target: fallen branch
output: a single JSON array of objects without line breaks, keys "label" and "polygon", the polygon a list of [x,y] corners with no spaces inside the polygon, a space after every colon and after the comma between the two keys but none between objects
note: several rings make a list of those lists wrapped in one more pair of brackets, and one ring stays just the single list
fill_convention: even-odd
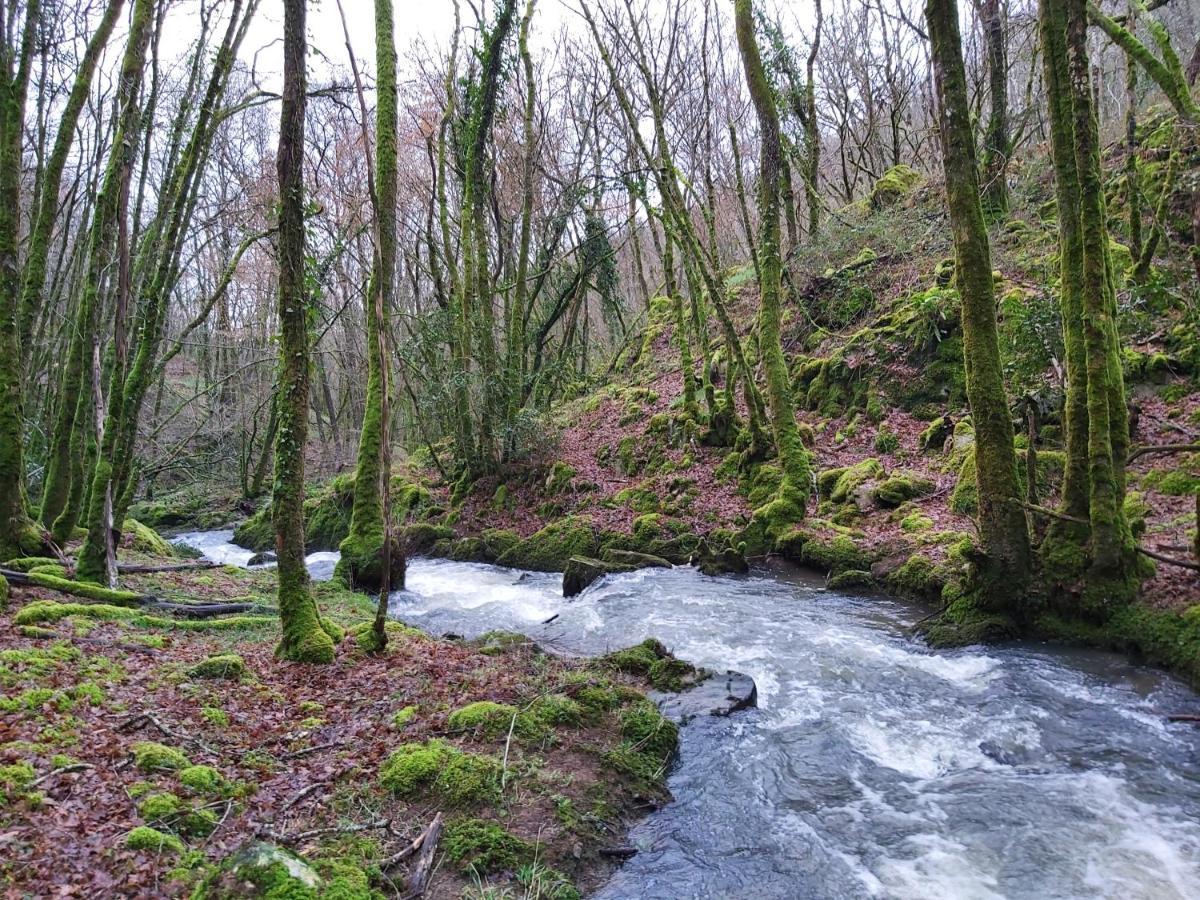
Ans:
[{"label": "fallen branch", "polygon": [[1167,716],[1167,721],[1174,723],[1200,723],[1200,715],[1194,714],[1173,714]]},{"label": "fallen branch", "polygon": [[68,773],[94,769],[93,765],[85,763],[76,763],[54,769],[29,783],[28,787],[32,788],[59,775]]},{"label": "fallen branch", "polygon": [[1166,445],[1149,445],[1138,447],[1131,451],[1127,458],[1127,464],[1131,463],[1138,458],[1145,455],[1164,453],[1172,454],[1177,453],[1195,452],[1200,451],[1200,444],[1168,444]]},{"label": "fallen branch", "polygon": [[116,726],[116,731],[123,731],[132,730],[144,724],[149,724],[165,736],[175,740],[187,742],[212,755],[217,755],[215,751],[196,738],[172,730],[167,727],[154,715],[147,712],[143,712],[130,717]]},{"label": "fallen branch", "polygon": [[408,881],[408,886],[412,896],[423,896],[432,869],[437,846],[442,829],[442,815],[439,811],[429,827],[422,841],[418,857]]},{"label": "fallen branch", "polygon": [[411,842],[396,853],[380,862],[379,867],[382,872],[397,865],[411,856],[419,850],[433,829],[436,824],[440,830],[442,815],[439,811],[428,826]]},{"label": "fallen branch", "polygon": [[84,600],[130,608],[141,608],[165,612],[187,618],[209,618],[227,614],[248,612],[258,610],[275,610],[252,603],[224,603],[208,604],[165,601],[153,595],[106,588],[99,585],[67,579],[41,573],[26,573],[0,568],[0,573],[10,584],[35,587],[55,591]]},{"label": "fallen branch", "polygon": [[1200,572],[1200,564],[1178,559],[1162,554],[1139,545],[1137,551],[1148,557],[1167,564],[1195,571]]},{"label": "fallen branch", "polygon": [[325,750],[343,746],[343,742],[338,741],[313,746],[284,754],[279,757],[282,760],[294,759]]},{"label": "fallen branch", "polygon": [[25,636],[35,640],[40,639],[60,641],[96,646],[110,647],[126,651],[154,655],[158,652],[155,648],[141,644],[135,644],[92,637],[61,633],[46,629],[37,633],[29,632]]},{"label": "fallen branch", "polygon": [[257,834],[262,837],[267,837],[278,843],[286,845],[295,845],[314,838],[332,834],[343,835],[390,828],[391,820],[377,820],[370,823],[339,826],[328,826],[311,829],[306,831],[292,834],[283,834],[275,832],[264,826],[259,828]]},{"label": "fallen branch", "polygon": [[1080,517],[1076,517],[1040,506],[1022,501],[1016,501],[1023,509],[1053,518],[1078,524],[1089,525],[1089,521]]},{"label": "fallen branch", "polygon": [[600,855],[619,859],[629,859],[637,854],[637,849],[631,846],[617,846],[615,847],[601,847],[598,851]]},{"label": "fallen branch", "polygon": [[281,811],[286,811],[290,809],[318,790],[327,786],[331,783],[332,779],[315,782],[307,786],[300,791],[289,800],[281,807]]}]

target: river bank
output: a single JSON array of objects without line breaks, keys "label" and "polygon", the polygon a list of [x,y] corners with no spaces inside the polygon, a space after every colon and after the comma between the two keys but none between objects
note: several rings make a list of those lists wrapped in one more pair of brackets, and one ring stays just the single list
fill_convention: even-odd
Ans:
[{"label": "river bank", "polygon": [[[325,580],[315,583],[316,598],[332,629],[345,633],[334,665],[316,669],[275,660],[274,571],[225,566],[128,575],[123,581],[133,591],[182,602],[236,601],[261,606],[263,612],[218,619],[177,619],[104,604],[76,603],[50,589],[15,586],[0,619],[0,674],[7,695],[0,708],[4,843],[0,880],[8,891],[35,894],[52,871],[57,882],[91,896],[241,896],[289,886],[289,896],[384,897],[400,894],[425,864],[426,896],[451,897],[509,886],[534,896],[568,898],[602,885],[623,857],[628,825],[666,801],[665,765],[675,751],[677,729],[644,699],[649,668],[614,659],[570,659],[548,654],[521,635],[495,632],[471,641],[443,640],[392,622],[385,656],[367,656],[357,649],[355,631],[371,619],[374,602]],[[429,855],[401,852],[429,830],[436,816],[439,825]],[[122,561],[178,567],[182,559],[130,553]],[[318,579],[332,571],[328,554],[309,560]]]}]

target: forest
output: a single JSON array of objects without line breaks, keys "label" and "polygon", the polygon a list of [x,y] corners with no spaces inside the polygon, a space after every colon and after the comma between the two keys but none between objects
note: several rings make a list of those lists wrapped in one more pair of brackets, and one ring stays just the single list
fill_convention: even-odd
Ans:
[{"label": "forest", "polygon": [[235,897],[1188,897],[1200,872],[1200,789],[1189,774],[1200,741],[1200,263],[1200,6],[1185,0],[501,0],[2,0],[0,47],[0,880],[6,896]]}]

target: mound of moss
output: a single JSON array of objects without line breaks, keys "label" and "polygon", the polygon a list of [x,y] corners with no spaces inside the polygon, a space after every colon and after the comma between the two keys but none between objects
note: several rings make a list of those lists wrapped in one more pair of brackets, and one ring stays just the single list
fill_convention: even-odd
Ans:
[{"label": "mound of moss", "polygon": [[131,750],[133,754],[136,768],[143,772],[170,771],[182,769],[190,765],[187,756],[178,750],[156,742],[140,742],[134,744]]},{"label": "mound of moss", "polygon": [[240,680],[248,675],[249,671],[243,659],[237,654],[228,653],[211,656],[191,666],[185,672],[191,678],[221,680]]},{"label": "mound of moss", "polygon": [[442,740],[433,739],[422,743],[411,743],[403,745],[391,754],[381,767],[379,780],[385,789],[398,796],[405,797],[430,795],[450,806],[458,807],[475,805],[496,798],[500,789],[501,764],[492,757],[463,751]]},{"label": "mound of moss", "polygon": [[476,818],[453,820],[447,825],[442,840],[447,857],[460,868],[480,876],[502,871],[512,871],[535,858],[535,849],[533,845],[511,834],[496,823]]},{"label": "mound of moss", "polygon": [[504,551],[496,562],[503,566],[540,571],[562,571],[572,556],[594,556],[599,549],[595,528],[591,520],[582,516],[569,516],[548,525]]},{"label": "mound of moss", "polygon": [[644,677],[658,690],[666,692],[677,692],[702,677],[703,671],[688,663],[673,656],[659,640],[649,637],[639,644],[610,653],[602,658],[604,664],[618,671]]}]

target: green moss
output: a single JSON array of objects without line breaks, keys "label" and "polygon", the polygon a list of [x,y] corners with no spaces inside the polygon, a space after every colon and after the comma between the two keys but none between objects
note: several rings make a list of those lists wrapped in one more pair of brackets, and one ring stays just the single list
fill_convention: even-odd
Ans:
[{"label": "green moss", "polygon": [[[970,446],[963,456],[956,483],[950,499],[950,506],[953,511],[965,515],[975,515],[978,510],[978,501],[974,449]],[[1055,492],[1062,482],[1066,456],[1062,451],[1038,450],[1037,455],[1038,494],[1041,498]],[[1018,461],[1018,481],[1023,494],[1026,482],[1025,449],[1018,449],[1016,453]]]},{"label": "green moss", "polygon": [[[842,470],[830,490],[828,497],[835,503],[844,503],[850,501],[858,488],[870,481],[880,478],[884,475],[884,468],[878,459],[870,457]],[[822,479],[818,478],[818,487]]]},{"label": "green moss", "polygon": [[138,806],[138,814],[149,823],[161,823],[176,816],[184,807],[183,802],[174,793],[152,793],[141,800]]},{"label": "green moss", "polygon": [[895,508],[906,502],[931,493],[936,489],[935,482],[916,473],[896,471],[874,487],[872,497],[878,505],[887,508]]},{"label": "green moss", "polygon": [[190,678],[222,680],[240,680],[246,677],[249,673],[244,661],[239,655],[230,653],[211,656],[187,668],[186,673]]},{"label": "green moss", "polygon": [[887,169],[875,183],[868,197],[871,208],[878,209],[892,205],[916,189],[924,179],[912,166],[900,164]]},{"label": "green moss", "polygon": [[31,571],[26,574],[31,583],[35,585],[108,605],[129,607],[141,605],[142,596],[136,592],[112,589],[88,582],[67,579],[43,572]]},{"label": "green moss", "polygon": [[536,850],[533,845],[509,833],[497,824],[480,819],[457,819],[447,825],[442,841],[447,857],[460,868],[480,876],[495,872],[515,870],[521,865],[534,859]]},{"label": "green moss", "polygon": [[226,781],[219,771],[208,765],[192,765],[181,770],[178,776],[180,784],[194,793],[205,796],[216,796],[221,794],[226,787]]},{"label": "green moss", "polygon": [[584,711],[580,703],[565,694],[550,694],[539,698],[530,706],[529,715],[537,721],[548,727],[553,726],[575,726],[580,724],[584,715]]},{"label": "green moss", "polygon": [[918,511],[914,511],[902,519],[900,523],[902,531],[913,533],[918,533],[930,530],[934,524],[933,520],[929,517],[924,515]]},{"label": "green moss", "polygon": [[126,837],[125,844],[129,849],[159,852],[182,853],[185,847],[182,841],[177,837],[148,826],[138,826],[131,830]]},{"label": "green moss", "polygon": [[570,492],[572,480],[576,477],[576,470],[562,461],[555,461],[552,466],[544,484],[546,494],[553,496]]},{"label": "green moss", "polygon": [[460,708],[451,713],[447,721],[449,728],[456,731],[468,732],[478,738],[494,740],[506,734],[510,727],[516,727],[514,720],[521,720],[521,713],[514,706],[488,701],[478,701]]},{"label": "green moss", "polygon": [[830,577],[827,582],[827,588],[834,591],[875,586],[875,580],[869,571],[852,569],[844,571]]},{"label": "green moss", "polygon": [[495,797],[499,792],[501,768],[499,763],[489,756],[465,752],[441,740],[434,739],[423,743],[412,743],[403,745],[391,754],[381,767],[380,780],[385,789],[401,797],[407,797],[427,791],[452,806],[472,805]]},{"label": "green moss", "polygon": [[219,708],[206,706],[201,708],[201,715],[205,722],[212,726],[220,728],[224,728],[228,727],[230,723],[230,719],[227,713],[223,710]]},{"label": "green moss", "polygon": [[933,600],[941,595],[944,579],[938,565],[925,555],[919,553],[912,555],[903,565],[887,576],[886,583],[890,590],[901,596],[914,599]]},{"label": "green moss", "polygon": [[653,638],[648,638],[639,644],[609,653],[602,660],[617,671],[638,675],[648,675],[652,665],[660,659],[668,655],[668,651],[661,642]]},{"label": "green moss", "polygon": [[190,765],[188,758],[180,751],[156,742],[141,742],[133,744],[132,751],[136,767],[141,771],[146,772],[180,770]]},{"label": "green moss", "polygon": [[809,533],[803,542],[800,554],[800,561],[806,565],[835,574],[850,570],[869,570],[875,561],[875,554],[870,550],[859,545],[854,538],[847,534],[815,534]]},{"label": "green moss", "polygon": [[413,705],[409,705],[402,708],[395,713],[392,717],[392,726],[398,728],[403,728],[411,721],[417,712],[417,706]]},{"label": "green moss", "polygon": [[637,751],[651,755],[661,762],[669,759],[674,753],[678,744],[678,727],[662,715],[654,703],[645,698],[630,704],[619,713],[619,724],[622,737]]},{"label": "green moss", "polygon": [[136,551],[160,557],[173,557],[177,555],[176,549],[151,528],[132,518],[126,518],[123,524],[123,531],[131,548]]},{"label": "green moss", "polygon": [[562,571],[571,556],[594,556],[598,549],[594,526],[590,520],[581,516],[570,516],[546,526],[507,550],[499,557],[498,563],[503,566],[541,571]]},{"label": "green moss", "polygon": [[51,601],[35,601],[22,608],[12,619],[17,626],[44,623],[53,623],[69,617],[79,617],[110,621],[123,621],[138,626],[185,630],[235,630],[277,625],[278,620],[272,617],[252,616],[233,616],[225,618],[202,620],[177,620],[142,614],[136,609],[114,606],[108,604],[62,603]]},{"label": "green moss", "polygon": [[893,453],[898,449],[900,444],[898,436],[885,425],[881,425],[877,430],[873,444],[874,448],[877,452],[888,454]]},{"label": "green moss", "polygon": [[1200,492],[1200,475],[1190,473],[1182,468],[1161,468],[1151,470],[1142,476],[1139,484],[1143,489],[1153,491],[1157,493],[1175,496],[1189,496]]}]

